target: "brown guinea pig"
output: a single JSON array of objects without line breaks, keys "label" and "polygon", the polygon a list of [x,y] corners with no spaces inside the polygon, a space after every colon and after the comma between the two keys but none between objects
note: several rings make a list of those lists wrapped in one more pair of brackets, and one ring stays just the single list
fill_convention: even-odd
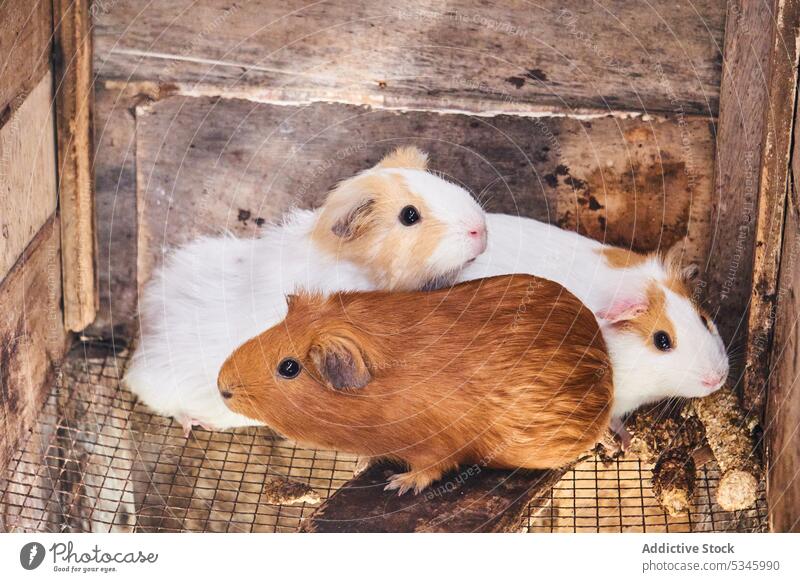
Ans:
[{"label": "brown guinea pig", "polygon": [[608,423],[613,397],[612,375],[606,348],[594,315],[571,293],[555,282],[527,275],[509,275],[476,280],[433,292],[344,292],[325,297],[314,295],[290,296],[286,320],[238,347],[221,368],[217,383],[227,405],[235,412],[259,420],[295,441],[372,457],[387,457],[406,462],[410,472],[395,475],[386,488],[418,492],[461,463],[477,463],[491,468],[554,468],[568,463],[598,442]]}]

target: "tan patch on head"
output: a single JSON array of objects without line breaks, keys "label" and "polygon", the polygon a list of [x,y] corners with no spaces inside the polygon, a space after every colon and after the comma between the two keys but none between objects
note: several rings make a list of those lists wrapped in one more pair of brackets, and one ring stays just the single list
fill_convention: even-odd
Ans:
[{"label": "tan patch on head", "polygon": [[[439,245],[447,227],[434,217],[423,199],[410,190],[404,178],[395,172],[367,172],[344,182],[331,192],[321,210],[319,220],[311,238],[323,249],[340,258],[348,260],[367,269],[370,277],[380,289],[409,290],[421,288],[432,277],[427,268],[428,260]],[[407,205],[415,205],[422,219],[412,226],[404,226],[399,221],[399,213]]]},{"label": "tan patch on head", "polygon": [[696,275],[696,265],[691,264],[684,266],[682,262],[688,242],[684,239],[677,242],[665,251],[654,253],[654,256],[661,261],[667,274],[666,286],[675,293],[688,299],[693,300],[691,287],[689,283],[691,276],[686,274],[694,271]]},{"label": "tan patch on head", "polygon": [[413,146],[406,146],[398,148],[386,156],[377,164],[376,168],[392,168],[413,169],[425,171],[428,167],[428,157],[426,153]]},{"label": "tan patch on head", "polygon": [[646,291],[648,309],[636,317],[616,324],[620,328],[639,335],[652,349],[657,350],[653,344],[652,339],[653,334],[658,331],[664,331],[668,333],[672,341],[673,346],[677,347],[678,342],[674,325],[667,315],[666,300],[666,295],[656,282],[651,282]]},{"label": "tan patch on head", "polygon": [[603,256],[608,266],[617,269],[625,269],[635,267],[641,265],[647,260],[647,256],[627,249],[616,247],[607,246],[596,251]]},{"label": "tan patch on head", "polygon": [[670,273],[664,285],[673,292],[690,300],[693,299],[691,290],[685,279],[680,274]]}]

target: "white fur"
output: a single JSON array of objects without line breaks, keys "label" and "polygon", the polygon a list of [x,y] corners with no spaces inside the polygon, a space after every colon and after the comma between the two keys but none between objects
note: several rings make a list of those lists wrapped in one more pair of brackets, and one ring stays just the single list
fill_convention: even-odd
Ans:
[{"label": "white fur", "polygon": [[[233,237],[201,238],[172,252],[146,286],[140,301],[141,337],[126,376],[127,386],[149,406],[160,414],[176,417],[185,427],[198,424],[217,429],[261,424],[228,410],[218,392],[217,377],[220,367],[236,347],[283,319],[287,310],[285,296],[300,289],[314,290],[326,293],[344,290],[369,290],[375,288],[374,279],[366,269],[336,257],[319,248],[310,236],[321,212],[294,210],[283,224],[268,227],[260,238],[238,239]],[[430,181],[417,171],[407,178],[413,192],[422,197],[447,227],[435,260],[418,268],[436,275],[453,272],[481,251],[463,231],[462,223],[477,221],[484,230],[483,213],[468,192],[430,174]],[[417,229],[408,236],[424,236],[424,229]]]},{"label": "white fur", "polygon": [[[432,271],[439,271],[438,265],[447,264],[462,265],[482,252],[486,247],[487,242],[486,237],[485,214],[477,203],[470,199],[473,204],[470,209],[464,202],[464,189],[427,172],[415,170],[395,170],[403,177],[411,190],[420,193],[431,192],[436,194],[425,196],[425,202],[437,217],[447,217],[450,227],[444,235],[444,241],[429,258],[428,265]],[[481,237],[465,238],[464,234],[472,229],[480,231]]]},{"label": "white fur", "polygon": [[[611,268],[600,251],[605,245],[586,237],[531,219],[499,214],[487,214],[488,244],[487,251],[465,268],[460,277],[461,281],[489,276],[519,272],[540,276],[560,283],[585,303],[597,316],[617,302],[635,302],[643,298],[650,281],[659,282],[667,297],[667,315],[676,329],[676,348],[668,352],[660,352],[643,342],[640,336],[624,331],[599,317],[613,367],[615,394],[612,416],[618,418],[642,405],[673,396],[698,397],[707,395],[719,388],[728,374],[728,359],[724,345],[713,323],[711,332],[706,328],[691,301],[671,291],[663,284],[669,276],[662,261],[654,257],[639,265],[627,269]],[[710,375],[718,375],[724,379],[718,385],[708,388],[702,384],[702,379]]]}]

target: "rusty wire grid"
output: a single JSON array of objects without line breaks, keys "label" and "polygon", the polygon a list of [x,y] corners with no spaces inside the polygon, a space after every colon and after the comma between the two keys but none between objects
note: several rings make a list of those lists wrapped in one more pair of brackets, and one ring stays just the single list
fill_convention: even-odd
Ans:
[{"label": "rusty wire grid", "polygon": [[[315,507],[298,497],[296,504],[290,497],[279,502],[264,490],[264,480],[287,479],[310,487],[324,500],[353,476],[356,460],[351,454],[305,449],[278,437],[265,428],[250,428],[227,432],[194,431],[187,439],[174,421],[151,413],[119,384],[129,353],[86,342],[69,353],[35,426],[11,460],[0,480],[0,531],[141,531],[294,532]],[[635,460],[620,460],[608,466],[593,458],[566,475],[545,500],[529,506],[523,525],[523,532],[561,532],[766,531],[766,503],[763,490],[755,509],[734,513],[724,511],[713,502],[718,473],[712,464],[701,468],[693,511],[678,518],[668,517],[653,498],[649,485],[649,467]]]}]

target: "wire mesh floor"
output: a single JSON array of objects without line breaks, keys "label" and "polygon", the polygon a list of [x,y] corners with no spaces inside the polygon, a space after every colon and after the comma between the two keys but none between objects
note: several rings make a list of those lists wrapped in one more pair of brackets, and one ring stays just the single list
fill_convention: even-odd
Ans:
[{"label": "wire mesh floor", "polygon": [[[302,495],[281,495],[265,490],[264,481],[308,485],[324,500],[353,476],[356,460],[352,455],[300,448],[260,427],[226,432],[195,430],[187,439],[176,422],[151,413],[119,384],[129,353],[86,342],[76,347],[67,358],[36,424],[0,479],[0,531],[143,531],[294,532],[315,507]],[[681,517],[668,517],[653,498],[649,483],[650,467],[636,460],[621,460],[607,466],[594,458],[576,467],[553,489],[548,498],[529,507],[521,529],[530,532],[627,532],[766,531],[767,512],[764,491],[753,509],[737,513],[725,512],[713,501],[718,472],[712,463],[702,468],[692,511]]]}]

